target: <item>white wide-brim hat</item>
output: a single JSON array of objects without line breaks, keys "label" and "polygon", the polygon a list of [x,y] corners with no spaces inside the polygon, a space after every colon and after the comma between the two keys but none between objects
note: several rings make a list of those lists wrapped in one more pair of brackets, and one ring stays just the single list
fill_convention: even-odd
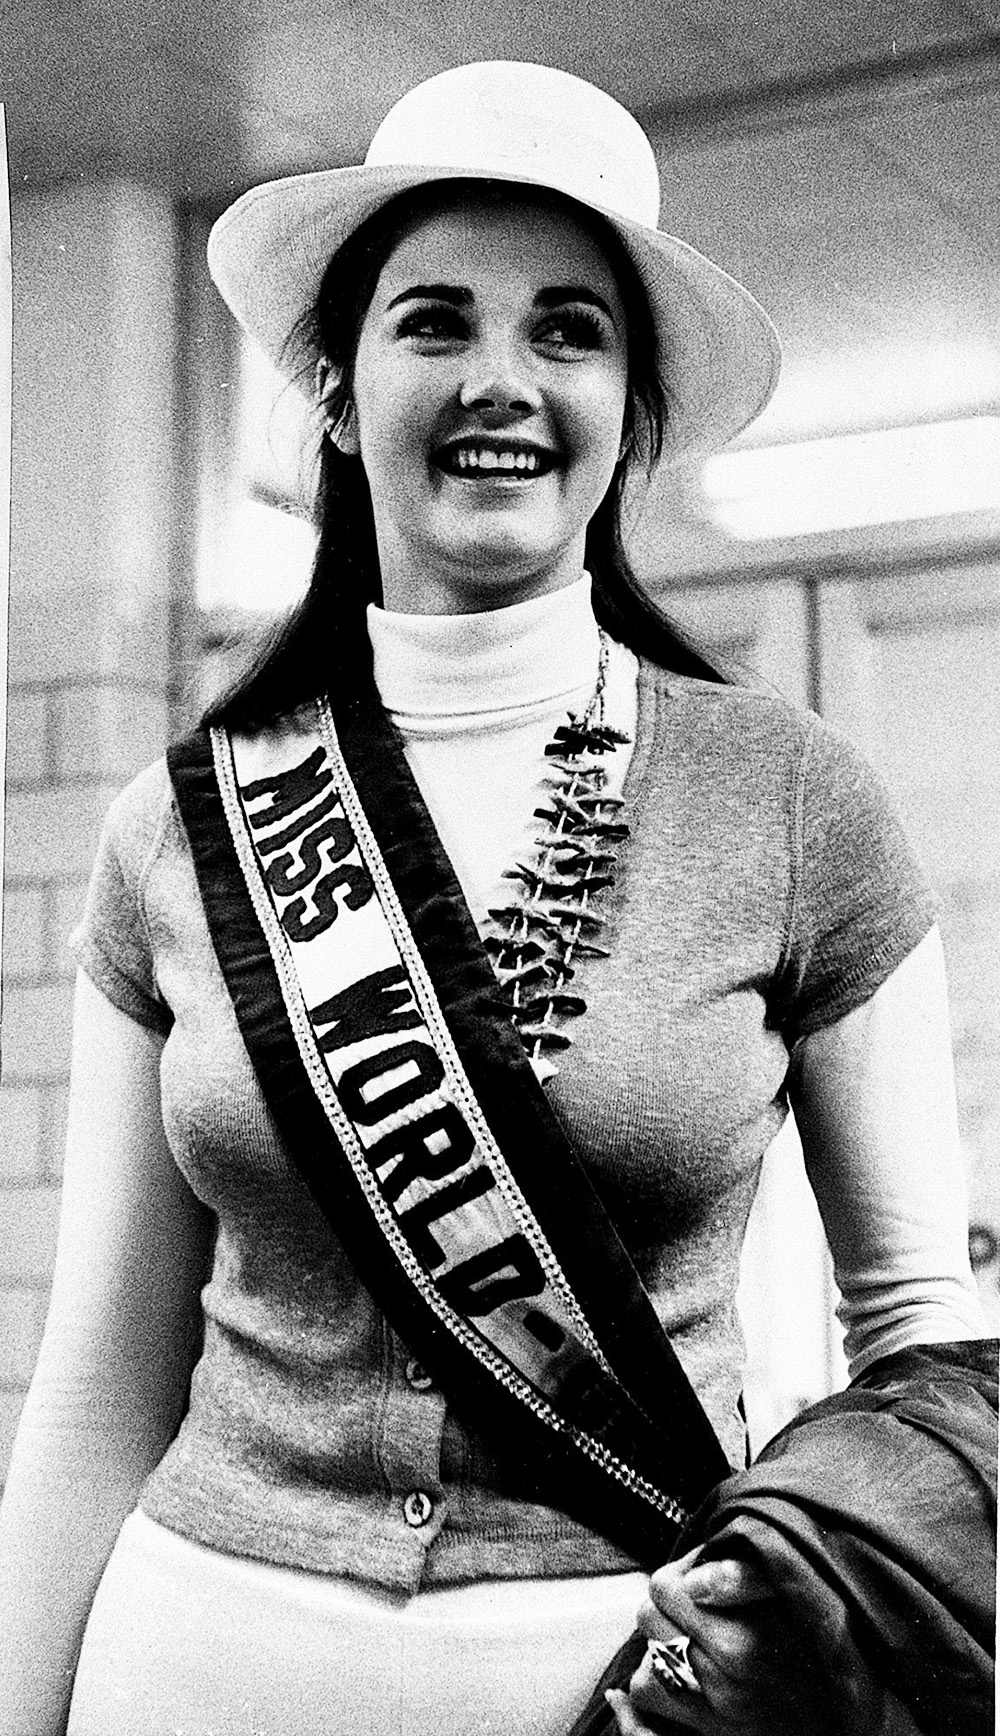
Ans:
[{"label": "white wide-brim hat", "polygon": [[688,244],[659,230],[660,185],[654,152],[639,122],[613,98],[575,75],[534,63],[491,61],[458,66],[422,82],[398,101],[378,128],[363,164],[297,175],[253,187],[222,214],[209,236],[208,259],[213,280],[240,323],[286,375],[301,385],[303,356],[288,345],[303,316],[314,304],[330,258],[363,221],[399,193],[428,182],[458,178],[500,181],[557,191],[601,216],[624,244],[644,284],[660,340],[661,362],[670,397],[664,457],[716,450],[761,412],[775,386],[781,358],[776,333],[763,309],[744,287]]}]

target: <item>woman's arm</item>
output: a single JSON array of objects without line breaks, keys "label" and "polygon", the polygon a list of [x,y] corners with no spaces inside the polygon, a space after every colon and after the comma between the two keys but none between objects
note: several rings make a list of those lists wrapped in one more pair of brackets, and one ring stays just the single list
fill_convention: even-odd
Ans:
[{"label": "woman's arm", "polygon": [[139,1489],[175,1432],[184,1409],[197,1341],[200,1286],[205,1280],[211,1233],[209,1216],[190,1192],[167,1149],[160,1112],[159,1062],[162,1040],[115,1008],[81,973],[77,985],[66,1166],[53,1292],[41,1351],[18,1431],[0,1521],[0,1728],[6,1736],[56,1736],[64,1730],[76,1661],[93,1594],[121,1524],[134,1506]]},{"label": "woman's arm", "polygon": [[[935,928],[864,1005],[799,1044],[792,1073],[792,1098],[807,1166],[833,1251],[854,1370],[909,1343],[953,1340],[987,1333],[969,1262],[965,1173],[959,1139],[942,948]],[[667,1715],[704,1736],[722,1736],[736,1726],[744,1736],[772,1736],[795,1703],[808,1708],[809,1681],[791,1682],[773,1606],[744,1564],[723,1561],[698,1565],[697,1552],[656,1572],[639,1623],[648,1636],[668,1639],[681,1632],[692,1638],[691,1659],[705,1691],[701,1696],[666,1688],[646,1661],[632,1680],[629,1696],[613,1696],[621,1736],[635,1736],[657,1728],[643,1719]],[[810,1728],[808,1710],[793,1727]]]},{"label": "woman's arm", "polygon": [[807,1037],[797,1048],[791,1076],[791,1096],[810,1182],[817,1197],[834,1260],[853,1375],[881,1356],[911,1344],[985,1335],[987,1329],[969,1262],[967,1184],[959,1136],[942,945],[935,927],[869,1000],[834,1024]]}]

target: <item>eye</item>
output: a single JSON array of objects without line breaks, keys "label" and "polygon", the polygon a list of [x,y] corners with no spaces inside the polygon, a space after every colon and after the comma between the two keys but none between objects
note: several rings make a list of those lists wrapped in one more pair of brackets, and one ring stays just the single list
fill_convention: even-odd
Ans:
[{"label": "eye", "polygon": [[538,325],[536,336],[540,341],[556,350],[591,351],[603,348],[606,340],[606,324],[597,313],[581,307],[564,309],[548,316]]},{"label": "eye", "polygon": [[414,338],[428,343],[447,342],[463,336],[465,332],[465,324],[460,310],[444,305],[435,305],[411,309],[403,315],[397,327],[397,337],[402,338]]}]

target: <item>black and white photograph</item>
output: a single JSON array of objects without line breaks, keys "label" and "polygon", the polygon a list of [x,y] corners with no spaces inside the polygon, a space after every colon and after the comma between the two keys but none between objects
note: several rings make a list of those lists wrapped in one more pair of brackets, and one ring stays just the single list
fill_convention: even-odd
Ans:
[{"label": "black and white photograph", "polygon": [[20,0],[0,25],[0,752],[3,761],[0,1022],[0,1736],[996,1736],[997,1423],[1000,1334],[1000,5],[997,0],[702,1],[376,0]]}]

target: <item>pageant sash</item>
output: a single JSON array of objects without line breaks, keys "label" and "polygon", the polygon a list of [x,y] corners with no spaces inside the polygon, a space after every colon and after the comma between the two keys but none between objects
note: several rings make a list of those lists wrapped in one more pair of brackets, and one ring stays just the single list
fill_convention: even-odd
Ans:
[{"label": "pageant sash", "polygon": [[598,1525],[639,1558],[663,1559],[691,1508],[729,1467],[605,1213],[552,1115],[497,992],[492,972],[395,737],[378,708],[345,707],[338,725],[324,702],[276,730],[232,738],[218,729],[171,750],[171,774],[192,846],[213,940],[263,1092],[312,1191],[398,1333],[480,1425],[512,1449],[519,1486]]}]

